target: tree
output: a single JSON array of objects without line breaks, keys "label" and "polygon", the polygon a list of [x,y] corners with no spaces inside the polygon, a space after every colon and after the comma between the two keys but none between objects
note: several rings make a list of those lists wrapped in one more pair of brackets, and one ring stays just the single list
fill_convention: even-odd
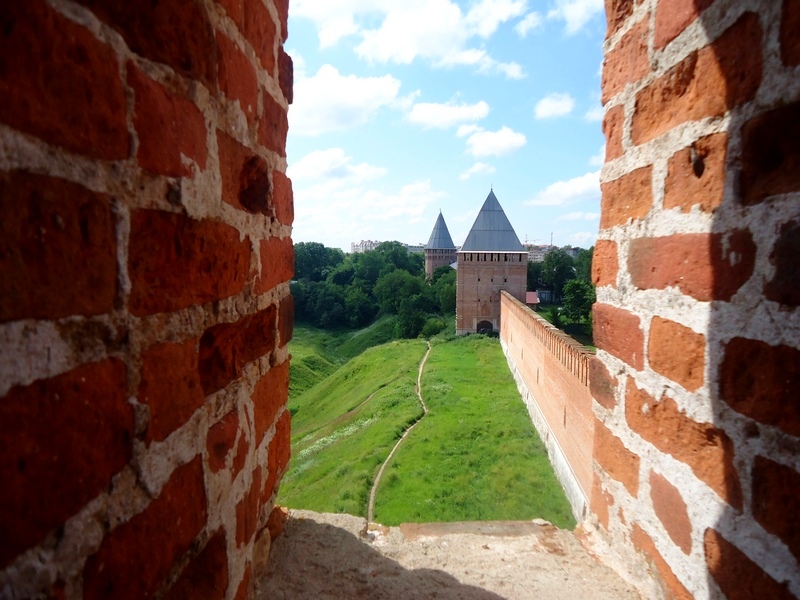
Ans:
[{"label": "tree", "polygon": [[403,298],[398,309],[396,325],[396,336],[402,338],[414,338],[419,335],[426,321],[426,317],[424,312],[419,306],[421,299],[420,295],[416,295]]},{"label": "tree", "polygon": [[450,284],[446,284],[441,287],[439,291],[438,297],[441,313],[444,315],[450,315],[456,312],[456,285],[452,283]]},{"label": "tree", "polygon": [[367,295],[364,291],[357,287],[353,286],[348,289],[345,295],[345,309],[347,316],[349,325],[355,328],[365,326],[370,323],[379,310],[377,304],[371,296]]},{"label": "tree", "polygon": [[587,250],[581,250],[574,261],[575,265],[576,277],[581,280],[591,284],[592,282],[592,264],[594,245]]},{"label": "tree", "polygon": [[416,277],[402,269],[396,269],[380,277],[374,288],[374,294],[382,311],[394,314],[398,313],[401,302],[405,299],[415,296],[421,295],[424,283],[421,277]]},{"label": "tree", "polygon": [[329,272],[344,261],[344,253],[339,248],[328,248],[317,242],[300,242],[294,245],[295,261],[295,280],[322,281]]},{"label": "tree", "polygon": [[542,263],[527,262],[527,290],[532,291],[537,290],[540,284],[542,273]]},{"label": "tree", "polygon": [[563,288],[566,282],[575,277],[575,272],[572,258],[562,249],[557,248],[548,252],[542,264],[542,282],[553,289],[553,294],[556,300],[562,296]]},{"label": "tree", "polygon": [[576,279],[569,280],[564,286],[564,293],[563,304],[564,314],[570,319],[576,322],[580,322],[587,321],[591,314],[592,306],[596,300],[595,289],[593,285],[581,279]]}]

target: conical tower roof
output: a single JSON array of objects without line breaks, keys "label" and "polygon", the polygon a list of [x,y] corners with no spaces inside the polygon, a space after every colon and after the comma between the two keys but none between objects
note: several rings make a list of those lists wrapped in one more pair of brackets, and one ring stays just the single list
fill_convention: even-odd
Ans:
[{"label": "conical tower roof", "polygon": [[515,232],[494,193],[490,191],[460,251],[486,251],[523,252],[524,250]]},{"label": "conical tower roof", "polygon": [[440,211],[432,232],[425,249],[439,249],[454,250],[455,247],[448,229],[446,225],[441,211]]}]

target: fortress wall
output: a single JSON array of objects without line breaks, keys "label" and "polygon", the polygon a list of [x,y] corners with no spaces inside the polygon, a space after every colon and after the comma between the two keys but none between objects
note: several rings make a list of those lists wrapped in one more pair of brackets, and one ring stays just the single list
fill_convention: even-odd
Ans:
[{"label": "fortress wall", "polygon": [[0,481],[0,597],[142,598],[160,594],[171,597],[246,598],[258,559],[265,559],[270,543],[268,523],[278,483],[289,458],[288,366],[293,310],[288,284],[293,268],[291,233],[294,200],[286,171],[287,108],[292,96],[292,64],[285,52],[287,0],[178,0],[130,3],[93,0],[30,0],[4,3],[0,16],[0,299]]},{"label": "fortress wall", "polygon": [[602,171],[601,229],[593,264],[598,300],[594,308],[594,336],[600,362],[592,374],[595,422],[593,512],[605,549],[635,579],[650,569],[661,577],[667,597],[800,597],[800,536],[795,522],[800,503],[800,413],[797,400],[800,387],[800,287],[797,266],[800,235],[800,2],[796,0],[608,0],[603,91],[607,159]]},{"label": "fortress wall", "polygon": [[559,480],[566,492],[576,518],[580,522],[586,517],[593,481],[592,461],[594,426],[592,399],[588,385],[591,352],[542,318],[507,292],[503,292],[501,299],[501,343],[510,367],[532,419],[545,445]]}]

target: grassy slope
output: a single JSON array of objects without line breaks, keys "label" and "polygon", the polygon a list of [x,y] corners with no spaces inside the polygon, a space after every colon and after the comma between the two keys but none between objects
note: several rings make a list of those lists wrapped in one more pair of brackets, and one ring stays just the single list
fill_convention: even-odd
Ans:
[{"label": "grassy slope", "polygon": [[561,527],[573,527],[574,522],[567,500],[550,466],[545,449],[532,426],[496,340],[471,336],[434,346],[423,376],[423,393],[430,412],[398,451],[384,476],[376,501],[376,521],[389,525],[410,522],[543,518]]},{"label": "grassy slope", "polygon": [[321,383],[303,393],[291,396],[289,407],[293,414],[292,458],[289,471],[282,481],[278,502],[286,506],[329,512],[343,512],[365,516],[368,494],[376,471],[408,424],[419,416],[421,409],[414,393],[417,367],[427,347],[420,341],[396,341],[364,352],[341,367]]}]

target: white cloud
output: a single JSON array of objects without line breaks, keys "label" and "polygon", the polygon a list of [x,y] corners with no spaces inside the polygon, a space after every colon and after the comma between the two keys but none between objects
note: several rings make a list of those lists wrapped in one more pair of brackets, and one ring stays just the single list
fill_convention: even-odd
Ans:
[{"label": "white cloud", "polygon": [[575,101],[568,93],[552,93],[539,101],[535,107],[535,119],[543,119],[564,116],[570,113],[573,109],[575,105]]},{"label": "white cloud", "polygon": [[[479,127],[473,129],[466,141],[467,147],[467,151],[476,158],[491,156],[500,156],[510,153],[523,147],[528,142],[524,134],[517,132],[506,126],[504,126],[497,131],[486,131]],[[459,130],[458,134],[463,135],[463,125]]]},{"label": "white cloud", "polygon": [[602,105],[598,104],[588,110],[584,115],[584,120],[591,122],[603,121],[604,116],[604,109]]},{"label": "white cloud", "polygon": [[457,137],[464,137],[476,132],[483,131],[483,130],[480,126],[473,124],[466,124],[459,126],[456,133]]},{"label": "white cloud", "polygon": [[495,173],[496,169],[494,166],[481,162],[477,162],[467,170],[461,173],[459,178],[462,180],[466,180],[475,175],[487,174],[491,174]]},{"label": "white cloud", "polygon": [[514,29],[519,36],[519,37],[524,38],[532,31],[538,28],[542,23],[542,18],[540,14],[536,12],[531,12],[515,25]]},{"label": "white cloud", "polygon": [[465,20],[470,30],[476,31],[479,36],[484,38],[488,38],[496,31],[500,24],[524,14],[526,7],[526,0],[483,0],[467,12]]},{"label": "white cloud", "polygon": [[314,181],[318,186],[321,180],[323,184],[332,187],[357,184],[381,177],[387,173],[386,168],[373,166],[366,163],[352,164],[352,157],[346,155],[345,151],[340,148],[332,148],[325,150],[313,151],[288,166],[287,173],[296,183],[301,185],[307,181]]},{"label": "white cloud", "polygon": [[591,246],[595,244],[597,237],[598,233],[596,232],[581,232],[575,233],[569,236],[569,240],[574,246],[579,247]]},{"label": "white cloud", "polygon": [[569,221],[584,220],[590,221],[599,219],[600,214],[595,212],[572,212],[560,216],[555,219],[556,221],[569,220]]},{"label": "white cloud", "polygon": [[314,76],[297,80],[294,87],[295,100],[288,113],[292,134],[311,136],[333,131],[347,130],[368,122],[381,107],[392,105],[396,100],[401,85],[400,81],[389,75],[363,78],[353,75],[343,76],[332,65],[323,65]]},{"label": "white cloud", "polygon": [[436,128],[445,129],[461,123],[475,121],[485,118],[489,112],[489,105],[483,101],[473,104],[456,104],[452,102],[444,103],[415,103],[408,116],[408,120],[412,123],[420,125],[426,128]]},{"label": "white cloud", "polygon": [[571,35],[576,33],[582,29],[595,15],[604,13],[604,0],[556,0],[556,7],[550,10],[547,16],[551,19],[559,19],[565,21],[566,27],[566,32]]},{"label": "white cloud", "polygon": [[586,200],[600,200],[600,171],[596,171],[565,181],[560,181],[552,184],[540,192],[531,200],[525,202],[526,205],[535,206],[565,206]]},{"label": "white cloud", "polygon": [[601,166],[605,163],[606,146],[604,143],[600,148],[600,149],[597,155],[592,156],[589,160],[589,166]]}]

